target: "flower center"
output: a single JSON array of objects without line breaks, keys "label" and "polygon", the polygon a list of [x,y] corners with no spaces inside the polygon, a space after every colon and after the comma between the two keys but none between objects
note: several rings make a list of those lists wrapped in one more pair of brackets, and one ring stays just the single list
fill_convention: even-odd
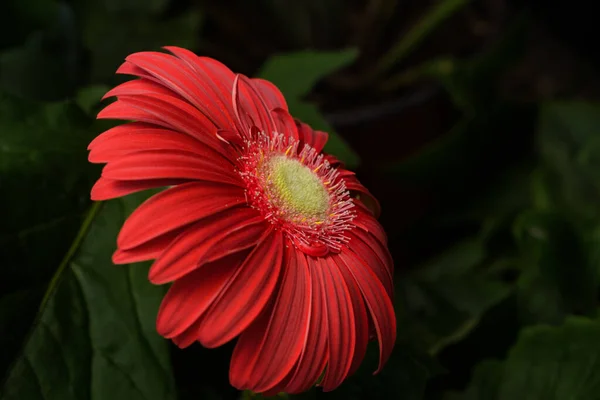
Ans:
[{"label": "flower center", "polygon": [[246,185],[245,193],[249,205],[259,211],[275,228],[283,231],[295,246],[306,254],[317,257],[326,255],[330,252],[339,252],[348,239],[345,233],[354,227],[353,220],[356,215],[353,202],[343,180],[336,169],[331,167],[325,156],[309,146],[304,144],[301,149],[298,141],[277,133],[270,135],[261,132],[257,132],[247,139],[240,151],[240,174]]},{"label": "flower center", "polygon": [[326,218],[329,207],[329,193],[316,173],[296,159],[289,158],[284,155],[274,155],[267,162],[269,189],[278,207],[286,211],[287,220],[308,219],[322,221]]}]

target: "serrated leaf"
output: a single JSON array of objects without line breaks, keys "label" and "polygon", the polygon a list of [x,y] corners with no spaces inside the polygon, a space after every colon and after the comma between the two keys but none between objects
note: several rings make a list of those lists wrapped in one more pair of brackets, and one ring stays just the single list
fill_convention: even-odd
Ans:
[{"label": "serrated leaf", "polygon": [[600,400],[600,376],[597,372],[600,368],[600,321],[571,316],[562,326],[537,326],[524,329],[516,345],[510,352],[507,360],[500,364],[493,362],[485,362],[486,368],[479,368],[465,395],[452,399],[477,400],[510,400],[517,399],[540,400]]},{"label": "serrated leaf", "polygon": [[115,249],[115,238],[128,213],[140,203],[142,195],[133,195],[126,198],[94,205],[68,255],[52,282],[36,323],[21,354],[10,371],[2,391],[2,400],[21,400],[38,399],[49,400],[112,399],[116,400],[155,399],[175,399],[175,393],[168,355],[167,343],[155,332],[155,316],[165,289],[150,284],[147,279],[147,265],[113,266],[111,255]]}]

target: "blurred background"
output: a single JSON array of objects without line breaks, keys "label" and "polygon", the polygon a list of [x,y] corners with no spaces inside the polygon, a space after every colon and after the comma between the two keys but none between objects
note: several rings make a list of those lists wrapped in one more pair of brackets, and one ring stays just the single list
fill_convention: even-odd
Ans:
[{"label": "blurred background", "polygon": [[148,194],[92,205],[88,193],[101,168],[87,163],[87,143],[113,123],[95,120],[104,92],[124,79],[113,74],[128,54],[175,44],[218,59],[235,71],[272,80],[284,91],[292,113],[315,128],[332,132],[326,150],[344,160],[382,203],[381,222],[387,231],[396,266],[396,307],[399,334],[394,354],[382,373],[373,377],[379,351],[374,343],[358,373],[331,394],[316,389],[291,399],[600,400],[600,321],[599,317],[600,249],[600,78],[597,18],[592,1],[434,0],[0,0],[0,383],[1,400],[242,399],[260,396],[238,392],[228,385],[227,371],[233,344],[211,351],[196,345],[182,351],[156,335],[155,313],[166,288],[151,286],[146,280],[147,264],[113,268],[110,258],[122,221]]}]

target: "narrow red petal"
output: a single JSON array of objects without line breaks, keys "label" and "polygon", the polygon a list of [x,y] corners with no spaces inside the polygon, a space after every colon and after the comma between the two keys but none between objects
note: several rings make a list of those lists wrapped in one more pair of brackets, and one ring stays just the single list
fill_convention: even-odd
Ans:
[{"label": "narrow red petal", "polygon": [[109,179],[131,181],[145,179],[183,179],[208,181],[234,185],[244,187],[243,180],[223,158],[216,156],[201,156],[197,154],[179,150],[148,150],[128,154],[106,165],[101,175]]},{"label": "narrow red petal", "polygon": [[272,110],[273,109],[280,108],[288,112],[288,107],[285,98],[281,92],[274,84],[269,81],[259,78],[255,78],[250,80],[253,85],[263,98],[268,108]]},{"label": "narrow red petal", "polygon": [[352,301],[352,306],[355,321],[354,325],[355,333],[355,345],[354,354],[350,368],[347,375],[350,376],[356,372],[363,360],[367,349],[369,338],[369,320],[363,298],[361,292],[352,275],[337,255],[332,255],[332,260],[337,267],[339,272],[349,291],[350,300]]},{"label": "narrow red petal", "polygon": [[380,280],[370,268],[367,268],[347,251],[343,251],[339,254],[339,258],[350,272],[354,278],[360,289],[374,324],[380,347],[380,359],[378,368],[375,373],[378,373],[389,358],[393,349],[396,338],[396,320],[392,302]]},{"label": "narrow red petal", "polygon": [[365,238],[366,234],[361,235],[354,231],[348,234],[349,239],[348,248],[362,263],[366,268],[370,268],[376,275],[385,288],[388,294],[392,299],[394,291],[393,277],[392,272],[393,268],[391,265],[392,261],[388,251],[375,240]]},{"label": "narrow red petal", "polygon": [[87,148],[91,150],[88,158],[90,162],[97,163],[107,163],[126,154],[147,150],[173,150],[188,151],[203,157],[213,155],[225,160],[221,155],[189,136],[181,133],[148,124],[140,123],[127,123],[108,130],[97,137]]},{"label": "narrow red petal", "polygon": [[130,249],[161,235],[209,216],[221,211],[232,208],[245,203],[245,198],[243,190],[237,187],[209,182],[198,181],[184,184],[173,187],[153,196],[137,208],[131,215],[124,224],[117,240],[120,249]]},{"label": "narrow red petal", "polygon": [[368,211],[361,207],[357,207],[355,208],[357,215],[353,222],[354,224],[363,230],[373,235],[381,244],[386,245],[388,241],[387,236],[383,228],[375,218]]},{"label": "narrow red petal", "polygon": [[[324,290],[321,278],[318,270],[321,266],[314,258],[307,258],[311,279],[311,285],[313,289],[311,295],[311,309],[309,331],[302,353],[296,366],[284,380],[282,385],[270,391],[277,390],[282,390],[288,393],[299,393],[307,390],[315,384],[323,371],[328,360],[327,355],[328,337],[327,315],[324,302]],[[302,254],[298,253],[298,257],[306,257]]]},{"label": "narrow red petal", "polygon": [[285,110],[281,108],[276,108],[271,111],[271,113],[275,122],[277,132],[284,135],[284,136],[293,138],[295,140],[299,140],[299,135],[295,121],[293,117]]},{"label": "narrow red petal", "polygon": [[326,132],[318,131],[313,130],[310,126],[302,122],[297,120],[296,122],[299,136],[301,142],[305,143],[314,148],[317,152],[321,152],[328,140],[328,135]]},{"label": "narrow red petal", "polygon": [[381,213],[381,208],[378,200],[360,183],[356,177],[352,175],[343,177],[347,189],[352,193],[353,197],[361,202],[371,211],[375,218],[379,217]]},{"label": "narrow red petal", "polygon": [[256,392],[263,392],[273,387],[281,381],[295,365],[304,346],[308,332],[310,313],[311,285],[309,273],[305,258],[296,256],[297,250],[291,246],[286,249],[284,268],[284,273],[273,308],[258,319],[243,332],[238,341],[231,360],[230,377],[231,384],[239,389],[250,389]]},{"label": "narrow red petal", "polygon": [[331,391],[340,385],[346,377],[352,364],[356,342],[355,317],[349,290],[343,275],[339,271],[337,266],[331,258],[321,258],[320,262],[321,266],[320,271],[324,288],[324,296],[325,307],[328,317],[328,363],[326,373],[321,384],[324,391]]},{"label": "narrow red petal", "polygon": [[176,179],[162,179],[142,180],[129,182],[109,179],[102,177],[100,177],[91,190],[91,199],[95,201],[102,201],[120,197],[137,192],[155,188],[158,188],[177,185],[188,182],[188,180]]},{"label": "narrow red petal", "polygon": [[117,101],[110,104],[98,114],[98,119],[109,119],[132,120],[154,124],[192,136],[204,144],[227,156],[224,150],[224,143],[218,139],[216,135],[217,127],[194,107],[187,103],[170,96],[154,94],[143,96],[120,96]]},{"label": "narrow red petal", "polygon": [[262,217],[258,216],[256,211],[248,207],[239,207],[204,219],[189,227],[186,232],[178,237],[155,262],[150,269],[149,276],[150,281],[155,284],[163,284],[180,278],[208,262],[251,247],[256,244],[266,229],[265,221]]},{"label": "narrow red petal", "polygon": [[198,334],[198,340],[206,347],[213,348],[222,345],[237,336],[251,324],[263,309],[272,296],[281,268],[283,252],[283,239],[281,231],[271,231],[266,234],[228,283],[226,287],[204,315]]},{"label": "narrow red petal", "polygon": [[[210,82],[202,79],[202,75],[199,75],[195,68],[183,59],[168,54],[156,52],[139,52],[131,55],[127,57],[127,61],[135,65],[149,74],[159,81],[166,87],[183,98],[203,113],[218,129],[233,129],[234,126],[228,112],[224,111],[223,106],[219,106],[215,104],[215,92]],[[224,65],[221,67],[228,70]]]},{"label": "narrow red petal", "polygon": [[171,287],[161,303],[157,318],[157,330],[159,334],[167,338],[172,338],[181,334],[199,319],[217,297],[243,261],[246,255],[241,252],[208,264],[177,280]]},{"label": "narrow red petal", "polygon": [[116,72],[118,74],[130,75],[154,81],[158,83],[161,82],[155,78],[151,75],[142,69],[131,63],[127,61],[120,65]]},{"label": "narrow red petal", "polygon": [[150,95],[157,94],[159,95],[170,96],[179,100],[183,100],[181,97],[161,84],[145,79],[134,79],[136,80],[127,81],[115,87],[106,93],[102,98],[105,99],[115,96],[117,97],[121,96]]},{"label": "narrow red petal", "polygon": [[244,135],[249,135],[251,129],[254,125],[261,131],[265,133],[270,134],[276,131],[276,124],[270,111],[261,95],[252,84],[251,80],[242,75],[238,74],[235,79],[232,94],[232,100],[240,132]]},{"label": "narrow red petal", "polygon": [[117,249],[113,255],[112,258],[113,263],[118,264],[124,264],[149,260],[158,258],[170,245],[186,228],[184,227],[160,236],[150,241],[144,243],[139,246],[125,250],[121,249]]},{"label": "narrow red petal", "polygon": [[231,96],[235,74],[223,64],[216,60],[206,57],[200,57],[188,50],[177,47],[168,46],[164,48],[171,52],[191,68],[198,77],[198,82],[201,86],[201,90],[206,93],[206,98],[202,98],[202,101],[208,101],[214,105],[214,111],[219,110],[222,114],[220,121],[227,120],[220,128],[226,130],[235,130],[235,123],[233,119],[233,112],[231,100]]}]

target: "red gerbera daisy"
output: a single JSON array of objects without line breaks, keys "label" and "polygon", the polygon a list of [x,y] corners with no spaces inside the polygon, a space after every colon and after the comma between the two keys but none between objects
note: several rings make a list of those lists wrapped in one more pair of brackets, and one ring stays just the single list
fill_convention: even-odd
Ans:
[{"label": "red gerbera daisy", "polygon": [[131,54],[117,72],[139,77],[112,89],[105,97],[116,96],[117,101],[107,106],[97,117],[133,121],[106,131],[90,144],[90,162],[107,164],[92,191],[92,199],[104,200],[151,188],[170,187],[147,200],[127,219],[119,235],[114,263],[129,263],[156,258],[148,277],[155,284],[173,283],[161,305],[157,320],[157,332],[184,348],[197,341],[209,348],[217,347],[239,336],[231,361],[230,381],[236,388],[268,393],[305,391],[319,381],[324,390],[332,390],[357,369],[364,356],[369,338],[376,335],[380,348],[380,368],[387,360],[395,343],[396,323],[391,299],[393,266],[387,247],[385,233],[375,218],[379,212],[377,201],[337,159],[321,152],[329,136],[291,118],[281,92],[268,81],[237,75],[218,62],[175,47],[166,48],[173,54],[146,52]]}]

